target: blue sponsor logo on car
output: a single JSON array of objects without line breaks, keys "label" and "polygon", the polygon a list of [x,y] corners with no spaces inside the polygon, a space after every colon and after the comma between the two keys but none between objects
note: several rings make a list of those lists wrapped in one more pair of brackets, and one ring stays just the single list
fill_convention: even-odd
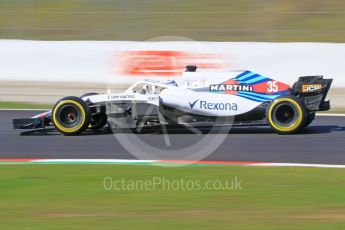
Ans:
[{"label": "blue sponsor logo on car", "polygon": [[249,85],[239,84],[211,84],[209,90],[212,91],[240,91],[249,92],[253,92],[253,86]]},{"label": "blue sponsor logo on car", "polygon": [[202,100],[201,100],[198,99],[193,102],[189,102],[190,107],[193,111],[193,109],[197,104],[199,107],[199,109],[214,110],[219,110],[224,111],[222,110],[228,111],[232,110],[237,111],[238,109],[238,107],[236,103],[233,103],[209,102]]},{"label": "blue sponsor logo on car", "polygon": [[189,103],[190,107],[192,110],[195,105],[199,100],[198,98],[197,100],[191,103],[190,101]]}]

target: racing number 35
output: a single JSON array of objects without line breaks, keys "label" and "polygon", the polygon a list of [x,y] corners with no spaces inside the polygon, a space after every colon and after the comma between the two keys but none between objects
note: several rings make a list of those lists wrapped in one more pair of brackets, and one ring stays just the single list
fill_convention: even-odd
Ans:
[{"label": "racing number 35", "polygon": [[267,90],[269,93],[276,92],[278,92],[279,88],[278,90],[278,86],[277,81],[268,81],[267,84],[267,88],[268,86]]}]

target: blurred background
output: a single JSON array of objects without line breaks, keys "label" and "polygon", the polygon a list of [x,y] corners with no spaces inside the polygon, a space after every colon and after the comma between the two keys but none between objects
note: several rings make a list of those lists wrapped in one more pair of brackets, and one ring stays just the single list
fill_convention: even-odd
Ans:
[{"label": "blurred background", "polygon": [[[296,80],[299,74],[327,74],[336,79],[333,88],[341,88],[345,86],[344,71],[341,64],[345,56],[345,1],[341,0],[210,0],[49,0],[0,0],[0,101],[27,101],[52,103],[58,98],[67,94],[77,95],[89,91],[103,91],[106,87],[105,82],[89,83],[98,79],[105,79],[115,61],[108,61],[120,47],[126,47],[114,41],[143,41],[162,36],[179,36],[198,41],[227,42],[226,49],[233,56],[231,62],[237,62],[239,67],[250,68],[263,74],[271,74],[279,80]],[[331,94],[336,94],[335,104],[341,108],[345,90],[340,89],[332,89]],[[245,43],[247,55],[242,57],[239,46],[236,42],[273,42],[264,47],[259,43]],[[76,84],[61,84],[67,77],[72,79],[76,76],[84,76],[83,80]],[[306,45],[279,47],[282,42],[309,42]],[[276,57],[282,62],[277,63],[270,61]],[[119,91],[127,86],[120,85]],[[35,43],[28,43],[28,40],[35,40]],[[65,42],[61,41],[75,41],[75,43]],[[60,81],[53,84],[49,81]]]},{"label": "blurred background", "polygon": [[145,40],[155,37],[169,35],[182,36],[197,40],[212,41],[252,41],[287,42],[345,42],[345,1],[341,0],[215,0],[99,0],[95,1],[87,0],[1,0],[0,11],[0,35],[2,39],[58,40]]}]

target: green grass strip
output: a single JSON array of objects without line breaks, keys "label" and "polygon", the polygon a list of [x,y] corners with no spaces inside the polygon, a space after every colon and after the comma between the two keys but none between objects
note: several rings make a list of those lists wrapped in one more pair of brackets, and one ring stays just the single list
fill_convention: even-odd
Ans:
[{"label": "green grass strip", "polygon": [[52,108],[52,105],[48,104],[29,103],[25,102],[16,102],[4,101],[0,101],[0,109],[48,109]]},{"label": "green grass strip", "polygon": [[[264,230],[289,229],[345,229],[345,223],[345,170],[341,169],[258,167],[243,167],[239,166],[217,167],[151,167],[135,165],[0,165],[0,194],[1,200],[0,211],[0,229],[33,229],[37,230],[56,229],[149,229],[260,229]],[[199,182],[202,186],[209,181],[216,181],[223,183],[236,179],[241,181],[241,189],[183,189],[181,179],[191,184]],[[153,181],[155,177],[166,182],[175,183],[175,189],[168,189],[167,185],[148,186],[145,190],[141,187],[129,188],[130,181],[138,182]],[[118,190],[109,185],[110,190],[104,189],[104,178],[110,178],[110,182],[125,181],[124,185]]]}]

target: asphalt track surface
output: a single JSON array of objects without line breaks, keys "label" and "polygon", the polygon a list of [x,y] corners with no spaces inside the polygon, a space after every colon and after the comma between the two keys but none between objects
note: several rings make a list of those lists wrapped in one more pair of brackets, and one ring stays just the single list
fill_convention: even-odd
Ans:
[{"label": "asphalt track surface", "polygon": [[[245,127],[237,128],[233,127],[222,144],[210,155],[203,160],[226,161],[274,162],[285,163],[305,163],[328,164],[345,164],[345,117],[331,116],[317,116],[313,123],[306,130],[299,134],[291,135],[279,135],[275,133],[268,127]],[[26,111],[0,110],[0,158],[34,158],[57,159],[136,159],[136,157],[129,153],[110,132],[105,131],[101,131],[97,133],[88,133],[78,136],[64,136],[54,131],[46,134],[37,132],[21,135],[19,131],[12,131],[11,119],[25,117],[29,117],[38,113],[37,111]],[[162,133],[149,131],[139,135],[140,138],[150,144],[163,148],[177,148],[185,147],[195,142],[200,135],[186,132],[186,130],[172,130],[169,135],[172,146],[166,147]]]}]

